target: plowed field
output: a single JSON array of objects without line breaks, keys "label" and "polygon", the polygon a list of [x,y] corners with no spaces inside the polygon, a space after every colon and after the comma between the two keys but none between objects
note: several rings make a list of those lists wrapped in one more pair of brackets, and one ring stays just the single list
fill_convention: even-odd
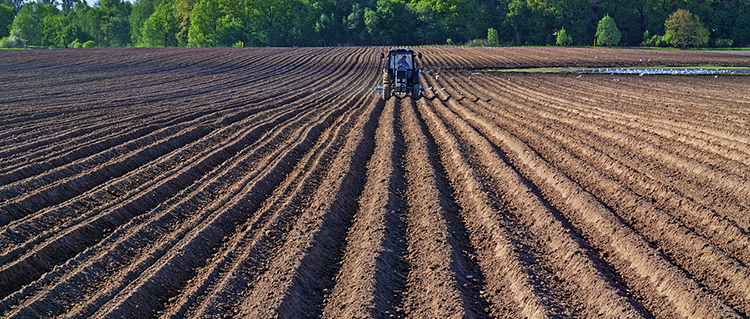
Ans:
[{"label": "plowed field", "polygon": [[245,317],[249,318],[358,317],[458,318],[513,317],[748,318],[750,306],[750,76],[701,76],[499,73],[483,69],[568,66],[711,65],[750,66],[747,55],[689,51],[528,48],[424,48],[422,83],[426,91],[423,99],[397,98],[382,101],[376,94],[382,67],[377,57],[383,48],[111,49],[0,51],[0,318],[124,318]]}]

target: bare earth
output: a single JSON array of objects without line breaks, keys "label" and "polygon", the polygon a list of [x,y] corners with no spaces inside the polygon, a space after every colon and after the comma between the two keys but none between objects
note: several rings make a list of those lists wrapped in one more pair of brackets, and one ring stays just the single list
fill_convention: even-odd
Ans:
[{"label": "bare earth", "polygon": [[423,47],[425,97],[416,101],[394,97],[384,103],[376,93],[382,67],[376,56],[387,48],[113,49],[0,51],[0,318],[183,318],[188,317],[321,318],[571,318],[748,318],[750,306],[750,76],[667,76],[494,73],[481,70],[496,68],[576,66],[689,65],[700,64],[750,66],[746,55],[691,51],[530,48],[451,48]]}]

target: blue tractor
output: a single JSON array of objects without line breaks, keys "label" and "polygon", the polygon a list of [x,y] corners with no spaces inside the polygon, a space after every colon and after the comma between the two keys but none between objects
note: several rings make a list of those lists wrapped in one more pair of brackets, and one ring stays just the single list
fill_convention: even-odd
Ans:
[{"label": "blue tractor", "polygon": [[[389,99],[392,94],[399,93],[406,95],[410,95],[412,99],[419,99],[422,95],[423,90],[419,84],[419,75],[420,71],[417,66],[416,60],[417,56],[421,60],[422,56],[420,52],[416,54],[413,50],[405,48],[396,48],[389,51],[387,55],[387,64],[383,71],[383,85],[379,89],[383,91],[383,100]],[[386,57],[382,52],[380,55],[381,60]]]}]

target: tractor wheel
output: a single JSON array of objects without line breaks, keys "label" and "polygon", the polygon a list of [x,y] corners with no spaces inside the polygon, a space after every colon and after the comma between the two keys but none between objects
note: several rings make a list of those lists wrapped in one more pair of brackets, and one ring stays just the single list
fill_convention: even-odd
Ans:
[{"label": "tractor wheel", "polygon": [[390,77],[388,73],[384,71],[383,78],[383,100],[387,100],[389,99],[391,94],[390,87]]},{"label": "tractor wheel", "polygon": [[420,88],[419,84],[414,84],[412,88],[411,97],[415,100],[421,98],[421,95]]}]

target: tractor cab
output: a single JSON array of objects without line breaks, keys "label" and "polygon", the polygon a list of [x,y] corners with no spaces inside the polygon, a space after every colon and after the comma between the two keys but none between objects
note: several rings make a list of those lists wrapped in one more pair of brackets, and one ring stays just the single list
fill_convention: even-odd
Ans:
[{"label": "tractor cab", "polygon": [[[392,93],[399,93],[410,94],[414,99],[418,99],[421,95],[422,89],[419,85],[419,75],[420,71],[417,67],[415,58],[421,58],[421,53],[415,54],[414,50],[403,48],[391,49],[388,53],[387,58],[386,68],[384,68],[383,83],[383,98],[388,99]],[[381,52],[381,58],[385,57]]]}]

